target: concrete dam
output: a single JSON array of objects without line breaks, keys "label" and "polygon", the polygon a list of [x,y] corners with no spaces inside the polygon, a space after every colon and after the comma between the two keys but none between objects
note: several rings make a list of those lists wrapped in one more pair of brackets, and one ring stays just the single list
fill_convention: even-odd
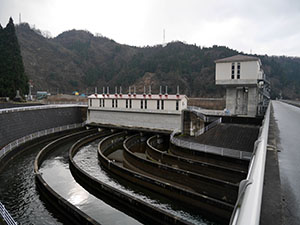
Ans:
[{"label": "concrete dam", "polygon": [[[166,129],[163,123],[165,115],[171,114],[171,118],[180,119],[177,109],[185,105],[184,98],[174,97],[174,106],[171,99],[157,99],[152,96],[146,102],[145,95],[135,100],[139,103],[128,103],[128,108],[121,120],[115,120],[114,115],[106,109],[102,109],[104,117],[95,114],[104,103],[95,96],[95,100],[89,102],[90,112],[86,106],[70,105],[55,105],[2,109],[0,115],[1,126],[0,185],[0,197],[1,207],[19,224],[228,224],[237,224],[247,210],[249,201],[247,198],[256,181],[255,173],[261,148],[266,148],[265,136],[269,125],[269,112],[262,118],[257,119],[199,112],[186,108],[185,117],[190,118],[190,122],[181,127],[182,134],[173,128],[179,128],[180,123],[169,121],[170,127]],[[152,113],[156,116],[145,121],[146,126],[141,125],[144,120],[140,113],[138,120],[142,122],[129,127],[127,118],[138,113],[134,108],[135,104],[143,108],[145,115]],[[114,102],[108,99],[115,108],[123,104],[120,100]],[[156,110],[166,110],[170,107],[168,112],[152,112]],[[92,123],[93,115],[99,123]],[[183,132],[194,133],[193,138]],[[2,218],[3,224],[8,222]],[[252,184],[247,183],[251,179]]]}]

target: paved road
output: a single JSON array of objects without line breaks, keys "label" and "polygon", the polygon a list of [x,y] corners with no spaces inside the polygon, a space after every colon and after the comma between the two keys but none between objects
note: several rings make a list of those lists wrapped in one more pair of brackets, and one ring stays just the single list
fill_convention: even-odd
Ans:
[{"label": "paved road", "polygon": [[274,112],[274,116],[278,126],[279,130],[279,140],[278,147],[281,148],[281,152],[279,154],[279,164],[281,184],[282,188],[283,200],[283,224],[296,225],[300,224],[300,108],[295,106],[289,105],[288,104],[276,101],[273,101]]}]

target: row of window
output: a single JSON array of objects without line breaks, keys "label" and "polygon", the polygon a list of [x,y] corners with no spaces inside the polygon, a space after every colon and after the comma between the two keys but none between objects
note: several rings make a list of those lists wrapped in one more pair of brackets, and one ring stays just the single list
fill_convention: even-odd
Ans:
[{"label": "row of window", "polygon": [[[232,63],[231,74],[231,79],[235,79],[235,63]],[[239,62],[237,64],[237,79],[240,79],[240,72],[241,66]]]},{"label": "row of window", "polygon": [[[159,109],[164,110],[164,100],[157,100],[157,107],[158,111]],[[140,108],[143,109],[147,109],[148,106],[147,101],[148,100],[141,100],[140,104]],[[112,99],[112,108],[118,108],[118,99]],[[132,100],[130,99],[126,99],[126,108],[132,108]],[[99,99],[99,107],[105,107],[105,99]],[[176,110],[179,110],[179,101],[176,101]],[[90,99],[90,105],[92,108],[92,99]]]}]

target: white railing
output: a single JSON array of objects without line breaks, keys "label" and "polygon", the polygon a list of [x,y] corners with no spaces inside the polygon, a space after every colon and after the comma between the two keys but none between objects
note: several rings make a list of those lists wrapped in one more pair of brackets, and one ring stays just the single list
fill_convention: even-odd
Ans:
[{"label": "white railing", "polygon": [[71,104],[57,104],[53,105],[46,105],[32,106],[20,107],[10,108],[0,109],[0,114],[15,112],[23,111],[38,110],[42,109],[59,108],[77,107],[86,107],[85,105]]},{"label": "white railing", "polygon": [[57,132],[63,131],[80,127],[83,127],[85,124],[85,122],[82,123],[72,124],[48,129],[39,131],[28,135],[18,139],[10,143],[3,147],[0,151],[0,159],[1,159],[3,155],[12,150],[20,145],[25,143],[26,142],[37,138],[43,136]]},{"label": "white railing", "polygon": [[52,105],[53,104],[69,104],[78,105],[82,105],[87,106],[88,104],[88,102],[86,101],[46,101],[46,104]]},{"label": "white railing", "polygon": [[181,139],[176,137],[176,134],[178,134],[181,132],[178,130],[174,130],[170,136],[170,142],[175,145],[184,148],[202,152],[207,153],[215,154],[217,155],[226,156],[234,158],[243,159],[249,160],[251,158],[252,154],[251,152],[247,152],[220,147],[212,146],[198,143],[184,140]]},{"label": "white railing", "polygon": [[208,125],[202,128],[198,131],[195,133],[196,138],[198,136],[199,136],[210,129],[216,126],[222,122],[222,117],[220,117],[220,118],[214,121]]},{"label": "white railing", "polygon": [[12,217],[6,209],[4,205],[0,202],[0,214],[3,219],[7,225],[17,225],[17,223]]},{"label": "white railing", "polygon": [[270,103],[266,112],[260,132],[259,137],[255,144],[252,159],[251,159],[248,173],[247,178],[241,182],[239,192],[238,199],[235,206],[234,211],[231,218],[230,225],[259,225],[260,221],[261,204],[262,200],[263,187],[265,166],[266,156],[266,150],[268,138],[270,115]]}]

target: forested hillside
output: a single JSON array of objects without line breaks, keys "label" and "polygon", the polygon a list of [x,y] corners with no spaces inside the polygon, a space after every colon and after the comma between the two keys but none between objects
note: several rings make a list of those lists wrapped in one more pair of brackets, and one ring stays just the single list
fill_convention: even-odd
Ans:
[{"label": "forested hillside", "polygon": [[[176,93],[176,86],[179,85],[181,91],[191,97],[222,97],[225,93],[223,88],[215,86],[214,76],[215,70],[214,60],[234,55],[240,52],[221,46],[215,46],[208,48],[185,44],[181,42],[173,42],[164,47],[160,45],[142,48],[119,44],[114,41],[104,37],[95,36],[89,32],[75,30],[67,31],[54,38],[44,38],[38,30],[31,29],[28,24],[23,23],[17,27],[17,34],[21,48],[26,74],[34,81],[35,90],[48,90],[54,93],[58,92],[69,93],[76,90],[86,92],[87,88],[90,92],[97,86],[102,92],[102,86],[110,86],[113,91],[115,86],[121,86],[126,92],[129,85],[137,85],[137,90],[142,91],[144,86],[152,85],[153,92],[158,92],[160,85],[168,85],[169,92]],[[261,58],[266,73],[270,78],[272,86],[272,98],[277,97],[281,94],[286,98],[300,98],[300,58],[280,57],[272,57],[264,55]]]},{"label": "forested hillside", "polygon": [[15,31],[15,27],[12,18],[10,18],[9,22],[4,29],[0,24],[0,97],[7,97],[14,98],[16,95],[16,90],[19,90],[21,95],[27,94],[28,90],[28,80],[25,74],[21,55],[17,37]]}]

